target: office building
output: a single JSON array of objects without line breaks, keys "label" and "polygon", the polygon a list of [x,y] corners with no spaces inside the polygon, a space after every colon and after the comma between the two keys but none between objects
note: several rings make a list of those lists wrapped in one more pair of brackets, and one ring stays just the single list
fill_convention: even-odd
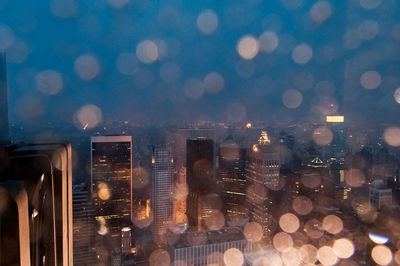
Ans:
[{"label": "office building", "polygon": [[153,216],[153,221],[152,225],[153,233],[153,240],[156,244],[161,245],[165,244],[165,235],[168,228],[171,224],[173,219],[173,170],[174,161],[170,152],[166,146],[157,146],[153,148],[152,167],[152,192],[151,201]]},{"label": "office building", "polygon": [[187,175],[188,197],[187,195],[186,213],[189,226],[193,226],[199,229],[201,228],[204,217],[202,217],[204,213],[202,205],[202,200],[206,195],[216,191],[216,184],[214,176],[214,153],[213,146],[214,144],[212,140],[205,138],[187,139]]},{"label": "office building", "polygon": [[221,194],[224,214],[227,220],[228,224],[241,225],[246,222],[248,216],[245,205],[246,193],[246,149],[239,147],[233,140],[229,139],[224,141],[220,146],[218,155],[219,161],[219,167],[218,172],[219,182],[221,186]]},{"label": "office building", "polygon": [[253,244],[251,241],[247,241],[242,232],[238,228],[232,227],[230,228],[223,228],[217,231],[197,232],[190,231],[182,234],[180,240],[171,247],[170,248],[170,252],[173,258],[174,266],[195,265],[225,265],[223,253],[229,249],[238,249],[243,254],[250,253],[253,248]]},{"label": "office building", "polygon": [[272,219],[273,213],[273,208],[276,200],[274,199],[276,190],[279,189],[280,169],[280,159],[279,152],[275,150],[268,136],[266,131],[263,131],[257,145],[255,143],[249,151],[247,166],[247,177],[248,187],[246,193],[247,204],[250,214],[250,219],[262,225],[264,237],[273,233],[276,223],[275,219]]},{"label": "office building", "polygon": [[132,221],[132,169],[132,136],[93,136],[91,139],[91,185],[95,216],[96,220],[104,222],[104,228],[112,238],[112,245],[115,250],[120,250],[121,244],[121,229],[127,225]]},{"label": "office building", "polygon": [[73,239],[74,265],[90,265],[94,264],[95,254],[93,249],[94,247],[95,223],[94,218],[94,211],[92,206],[90,194],[90,190],[86,184],[82,183],[73,186],[73,229],[74,235]]},{"label": "office building", "polygon": [[371,183],[369,190],[369,200],[372,205],[378,210],[380,210],[384,207],[391,207],[392,205],[392,189],[387,186],[383,180],[376,180]]}]

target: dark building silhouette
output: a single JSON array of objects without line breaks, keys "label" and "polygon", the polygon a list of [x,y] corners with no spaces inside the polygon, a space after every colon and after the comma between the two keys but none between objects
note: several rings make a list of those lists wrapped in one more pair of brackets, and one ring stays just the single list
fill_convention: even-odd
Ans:
[{"label": "dark building silhouette", "polygon": [[6,57],[4,53],[0,52],[0,143],[8,142],[9,140],[8,116],[8,103],[7,82],[6,59]]},{"label": "dark building silhouette", "polygon": [[205,138],[187,139],[187,177],[188,193],[186,211],[189,226],[195,226],[200,228],[205,214],[202,212],[202,199],[208,194],[216,192],[216,184],[214,174],[214,158],[213,141]]}]

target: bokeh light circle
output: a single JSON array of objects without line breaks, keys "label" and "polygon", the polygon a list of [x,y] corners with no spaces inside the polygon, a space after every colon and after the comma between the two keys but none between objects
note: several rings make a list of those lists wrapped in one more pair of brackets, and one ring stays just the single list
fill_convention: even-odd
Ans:
[{"label": "bokeh light circle", "polygon": [[46,94],[53,95],[55,95],[59,93],[63,88],[63,80],[62,75],[58,72],[54,70],[45,70],[41,72],[36,76],[36,87],[42,92]]},{"label": "bokeh light circle", "polygon": [[322,0],[315,3],[311,8],[310,12],[310,16],[313,21],[317,23],[322,23],[326,21],[327,19],[331,17],[332,13],[332,8],[330,3],[326,1]]},{"label": "bokeh light circle", "polygon": [[74,70],[75,72],[81,79],[86,80],[91,80],[98,76],[100,72],[100,64],[98,60],[95,56],[88,54],[87,54],[79,56],[75,61],[74,64]]},{"label": "bokeh light circle", "polygon": [[325,217],[324,216],[323,223],[322,227],[323,225],[324,230],[332,234],[336,234],[340,233],[343,229],[343,223],[341,219],[338,216],[334,215],[329,215]]},{"label": "bokeh light circle", "polygon": [[292,237],[288,234],[284,232],[280,232],[276,234],[275,234],[272,242],[275,249],[281,252],[282,252],[290,250],[293,246],[293,241]]},{"label": "bokeh light circle", "polygon": [[384,130],[383,137],[385,141],[388,145],[396,147],[400,146],[400,128],[398,127],[389,127]]},{"label": "bokeh light circle", "polygon": [[259,223],[255,222],[251,222],[247,224],[246,225],[243,231],[243,232],[247,240],[253,242],[257,242],[261,240],[263,236],[263,229],[261,225]]},{"label": "bokeh light circle", "polygon": [[294,61],[296,63],[301,65],[306,64],[312,59],[313,55],[313,51],[311,47],[307,44],[300,44],[293,49],[292,54],[292,58]]},{"label": "bokeh light circle", "polygon": [[214,11],[210,10],[205,10],[201,12],[197,18],[197,27],[200,32],[206,35],[208,35],[214,33],[218,26],[218,17],[216,13]]},{"label": "bokeh light circle", "polygon": [[292,233],[296,232],[299,228],[300,227],[300,223],[298,217],[295,215],[291,213],[287,213],[283,215],[282,215],[279,220],[279,224],[282,230],[288,233]]},{"label": "bokeh light circle", "polygon": [[226,266],[242,266],[244,262],[244,258],[243,254],[239,249],[235,248],[230,248],[224,252],[224,262]]},{"label": "bokeh light circle", "polygon": [[317,255],[319,261],[324,265],[334,265],[338,262],[338,258],[335,252],[332,247],[326,246],[322,246],[324,247],[319,248]]},{"label": "bokeh light circle", "polygon": [[318,127],[318,128],[314,130],[313,135],[312,137],[315,143],[319,146],[326,146],[330,144],[332,142],[333,138],[333,134],[331,130],[327,127],[323,126],[322,127]]},{"label": "bokeh light circle", "polygon": [[382,80],[381,75],[376,71],[371,70],[363,73],[360,78],[360,82],[362,86],[366,89],[371,90],[378,88],[381,84]]},{"label": "bokeh light circle", "polygon": [[391,251],[387,246],[381,245],[377,245],[372,249],[371,254],[372,259],[378,264],[381,265],[387,265],[392,262],[393,256],[393,255]]},{"label": "bokeh light circle", "polygon": [[239,41],[237,45],[237,51],[242,58],[248,60],[250,60],[254,58],[258,54],[259,50],[259,43],[257,39],[256,39],[252,36],[243,36]]},{"label": "bokeh light circle", "polygon": [[158,46],[152,41],[148,40],[144,40],[139,43],[136,48],[136,55],[138,59],[142,62],[146,64],[150,64],[157,60],[159,57],[159,53]]},{"label": "bokeh light circle", "polygon": [[95,105],[89,104],[84,106],[79,109],[76,115],[77,120],[79,123],[79,127],[84,130],[93,128],[97,126],[102,120],[102,110]]},{"label": "bokeh light circle", "polygon": [[262,33],[259,38],[258,41],[259,41],[259,45],[260,51],[264,52],[265,53],[270,53],[274,51],[275,51],[279,44],[279,38],[277,34],[275,32],[271,31],[267,31],[263,33]]},{"label": "bokeh light circle", "polygon": [[290,109],[294,109],[299,107],[302,104],[303,98],[302,94],[298,91],[293,89],[292,89],[285,91],[285,92],[282,97],[282,101],[285,106],[286,107]]},{"label": "bokeh light circle", "polygon": [[337,256],[340,258],[346,259],[351,257],[354,253],[355,249],[354,244],[349,239],[345,238],[341,238],[334,241],[333,248]]},{"label": "bokeh light circle", "polygon": [[313,209],[313,205],[311,200],[308,197],[304,196],[299,196],[294,199],[292,205],[293,210],[300,215],[306,215],[310,213]]}]

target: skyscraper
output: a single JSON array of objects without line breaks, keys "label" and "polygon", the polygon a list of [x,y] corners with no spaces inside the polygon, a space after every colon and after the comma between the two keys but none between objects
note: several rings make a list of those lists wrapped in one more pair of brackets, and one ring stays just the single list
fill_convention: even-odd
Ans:
[{"label": "skyscraper", "polygon": [[272,208],[274,204],[274,191],[278,189],[280,184],[280,165],[279,152],[277,152],[271,144],[266,131],[262,131],[258,144],[254,144],[250,151],[248,156],[247,175],[248,187],[247,192],[247,201],[251,220],[259,223],[263,228],[264,237],[273,232],[276,225],[276,221],[273,218]]},{"label": "skyscraper", "polygon": [[94,250],[93,250],[94,232],[95,227],[94,220],[94,213],[91,202],[90,198],[90,194],[88,188],[86,184],[78,184],[73,186],[73,223],[74,237],[73,239],[74,265],[91,265],[94,261]]},{"label": "skyscraper", "polygon": [[153,241],[158,244],[161,245],[165,244],[165,235],[169,225],[171,225],[173,213],[173,197],[172,193],[173,185],[173,169],[174,161],[170,152],[166,146],[157,146],[153,148],[152,167],[152,193],[151,200],[153,215]]},{"label": "skyscraper", "polygon": [[206,138],[187,139],[187,177],[188,193],[186,211],[189,226],[195,226],[199,228],[201,227],[203,217],[201,204],[203,196],[216,191],[216,184],[214,176],[214,158],[213,141]]},{"label": "skyscraper", "polygon": [[222,191],[221,193],[223,204],[223,210],[227,221],[233,225],[240,225],[245,222],[248,215],[245,208],[246,190],[246,149],[240,147],[232,140],[226,140],[219,148],[219,168],[218,173]]},{"label": "skyscraper", "polygon": [[121,230],[125,225],[129,224],[132,219],[132,136],[93,136],[91,139],[91,174],[92,196],[94,204],[95,216],[96,220],[100,221],[105,221],[106,230],[111,236],[113,248],[119,249],[121,245]]}]

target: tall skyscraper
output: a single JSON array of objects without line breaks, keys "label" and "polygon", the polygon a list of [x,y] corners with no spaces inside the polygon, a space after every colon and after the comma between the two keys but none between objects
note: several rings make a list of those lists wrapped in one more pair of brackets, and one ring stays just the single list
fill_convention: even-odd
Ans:
[{"label": "tall skyscraper", "polygon": [[219,168],[218,173],[222,191],[221,193],[223,204],[223,210],[228,223],[234,225],[242,225],[248,216],[245,205],[246,193],[246,149],[240,147],[232,140],[227,140],[219,146]]},{"label": "tall skyscraper", "polygon": [[170,152],[166,146],[157,146],[153,148],[152,167],[152,191],[151,202],[153,214],[153,241],[159,245],[165,244],[165,238],[166,232],[173,219],[173,194],[172,196],[173,188],[173,169],[174,161]]},{"label": "tall skyscraper", "polygon": [[272,233],[276,225],[276,222],[273,218],[272,208],[274,204],[274,191],[278,189],[280,184],[280,161],[279,152],[277,152],[271,144],[266,131],[262,131],[258,144],[254,144],[250,151],[248,156],[247,175],[248,187],[247,192],[247,201],[251,220],[259,223],[263,228],[264,237]]},{"label": "tall skyscraper", "polygon": [[6,58],[4,53],[0,52],[0,143],[9,141],[8,117],[8,104],[7,83],[6,59]]},{"label": "tall skyscraper", "polygon": [[91,199],[88,187],[86,184],[78,184],[73,186],[73,227],[74,235],[73,239],[74,265],[90,266],[94,263],[95,254],[93,249],[94,233],[95,226],[94,221],[94,211],[91,203]]},{"label": "tall skyscraper", "polygon": [[105,221],[105,226],[107,230],[102,230],[104,234],[108,233],[111,237],[113,247],[118,250],[121,246],[121,229],[126,225],[130,223],[132,219],[132,136],[93,136],[91,139],[91,175],[92,195],[95,213],[95,217],[97,221]]},{"label": "tall skyscraper", "polygon": [[186,213],[189,226],[194,226],[200,229],[202,225],[203,216],[202,205],[202,198],[208,194],[216,192],[216,184],[214,176],[214,158],[213,141],[206,138],[187,139],[187,176],[188,194],[186,208]]}]

